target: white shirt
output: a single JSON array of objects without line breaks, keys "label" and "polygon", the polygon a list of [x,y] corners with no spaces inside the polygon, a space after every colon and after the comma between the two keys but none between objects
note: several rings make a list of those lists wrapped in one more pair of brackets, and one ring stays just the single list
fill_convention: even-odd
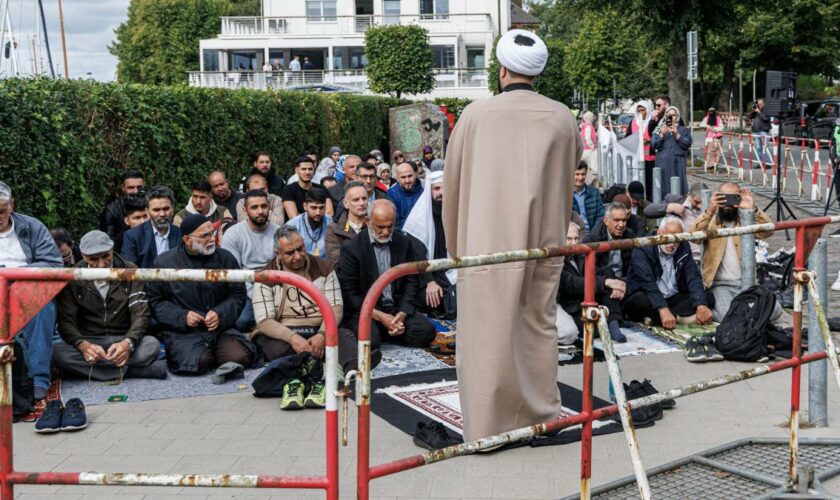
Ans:
[{"label": "white shirt", "polygon": [[9,268],[18,268],[26,266],[28,262],[26,255],[14,230],[14,220],[10,218],[10,228],[5,232],[0,233],[0,265]]},{"label": "white shirt", "polygon": [[93,283],[96,288],[104,301],[106,299],[107,293],[109,289],[109,282],[106,280],[95,280]]},{"label": "white shirt", "polygon": [[169,250],[168,234],[172,227],[168,227],[166,233],[161,234],[152,226],[153,235],[154,235],[157,252],[158,257],[159,256]]},{"label": "white shirt", "polygon": [[[735,245],[734,238],[730,237],[726,239],[726,247],[721,262],[714,279],[715,282],[733,282],[741,280],[741,273],[740,256]],[[734,227],[734,223],[725,223],[724,226],[728,228]]]},{"label": "white shirt", "polygon": [[299,60],[294,60],[290,62],[289,66],[289,70],[294,71],[300,71],[301,69],[301,64]]}]

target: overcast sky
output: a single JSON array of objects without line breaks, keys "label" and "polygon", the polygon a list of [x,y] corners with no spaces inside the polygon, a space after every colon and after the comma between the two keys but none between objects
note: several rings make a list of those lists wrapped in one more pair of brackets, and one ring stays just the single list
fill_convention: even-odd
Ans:
[{"label": "overcast sky", "polygon": [[[103,81],[115,80],[117,59],[109,53],[107,47],[114,41],[114,30],[126,19],[129,0],[62,0],[68,60],[70,78],[92,78]],[[9,0],[9,12],[18,45],[18,53],[20,72],[27,75],[33,73],[32,54],[32,39],[38,32],[39,22],[37,0]],[[62,47],[59,25],[58,0],[43,0],[54,67],[57,73],[63,74]],[[9,70],[9,60],[0,59],[0,70],[5,76]],[[48,73],[46,50],[42,40],[43,67],[42,71]]]}]

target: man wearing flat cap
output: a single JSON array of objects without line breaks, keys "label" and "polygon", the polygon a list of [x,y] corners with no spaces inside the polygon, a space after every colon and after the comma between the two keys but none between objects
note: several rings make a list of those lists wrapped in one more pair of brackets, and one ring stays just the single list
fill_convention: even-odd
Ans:
[{"label": "man wearing flat cap", "polygon": [[[198,375],[203,374],[227,362],[234,362],[246,367],[250,366],[256,361],[257,355],[256,347],[242,333],[233,328],[244,307],[247,297],[245,283],[208,280],[204,282],[176,281],[160,282],[148,282],[147,289],[153,317],[162,325],[168,367],[173,373],[185,375]],[[240,269],[237,260],[228,250],[216,248],[212,221],[201,214],[191,214],[182,221],[180,228],[183,235],[179,246],[159,256],[154,263],[156,268],[215,270]]]},{"label": "man wearing flat cap", "polygon": [[[582,155],[582,144],[574,118],[566,106],[535,93],[532,82],[543,71],[549,54],[543,41],[534,34],[523,30],[510,30],[501,37],[495,51],[501,66],[499,71],[501,94],[489,99],[473,102],[463,112],[448,143],[444,176],[443,220],[448,252],[454,256],[478,255],[513,250],[563,245],[570,217],[574,171]],[[561,258],[463,269],[458,271],[458,376],[464,424],[464,440],[468,441],[547,421],[560,415],[561,407],[557,385],[556,312],[555,298],[563,262]],[[512,165],[518,165],[517,175],[510,175]]]},{"label": "man wearing flat cap", "polygon": [[[53,360],[65,376],[85,378],[101,381],[117,380],[121,378],[166,378],[166,365],[156,362],[160,349],[158,339],[146,334],[150,315],[143,281],[70,281],[57,297],[58,331],[63,340],[53,345]],[[83,260],[74,267],[95,269],[136,268],[134,264],[126,261],[113,251],[114,243],[106,233],[96,230],[83,235],[79,245]]]}]

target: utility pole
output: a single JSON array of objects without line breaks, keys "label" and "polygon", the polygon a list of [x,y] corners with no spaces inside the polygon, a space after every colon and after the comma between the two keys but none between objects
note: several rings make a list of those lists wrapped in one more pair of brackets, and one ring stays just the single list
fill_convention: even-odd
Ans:
[{"label": "utility pole", "polygon": [[69,74],[67,54],[67,50],[64,25],[64,19],[62,5],[62,0],[58,0],[59,17],[60,21],[60,27],[62,43],[64,70],[65,79],[69,79]]},{"label": "utility pole", "polygon": [[51,77],[55,79],[55,71],[51,55],[51,51],[49,43],[49,39],[43,6],[43,0],[38,0],[38,5],[44,37]]},{"label": "utility pole", "polygon": [[743,69],[739,67],[739,129],[743,130],[744,126],[743,119]]},{"label": "utility pole", "polygon": [[[693,81],[696,79],[698,70],[698,52],[697,31],[689,31],[686,36],[687,46],[688,72],[687,76],[689,83],[689,92],[690,96],[689,111],[689,134],[693,135],[693,107],[694,102],[693,97]],[[694,157],[693,148],[690,151],[690,165],[694,167]]]}]

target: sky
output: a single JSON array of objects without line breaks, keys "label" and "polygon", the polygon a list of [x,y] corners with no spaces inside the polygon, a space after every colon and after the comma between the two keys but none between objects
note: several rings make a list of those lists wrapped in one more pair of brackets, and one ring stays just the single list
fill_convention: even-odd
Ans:
[{"label": "sky", "polygon": [[[70,78],[91,78],[102,81],[115,81],[117,59],[108,52],[108,46],[114,41],[114,30],[126,19],[129,0],[62,0],[69,72]],[[37,34],[40,23],[37,0],[8,0],[10,17],[15,37],[18,42],[18,56],[20,73],[28,75],[33,74],[32,51],[32,38]],[[57,73],[63,74],[62,48],[59,24],[58,0],[43,0],[53,64]],[[0,74],[7,75],[10,69],[10,61],[0,53]],[[43,68],[39,71],[49,73],[46,50],[42,40]],[[0,0],[0,8],[4,2]]]}]

